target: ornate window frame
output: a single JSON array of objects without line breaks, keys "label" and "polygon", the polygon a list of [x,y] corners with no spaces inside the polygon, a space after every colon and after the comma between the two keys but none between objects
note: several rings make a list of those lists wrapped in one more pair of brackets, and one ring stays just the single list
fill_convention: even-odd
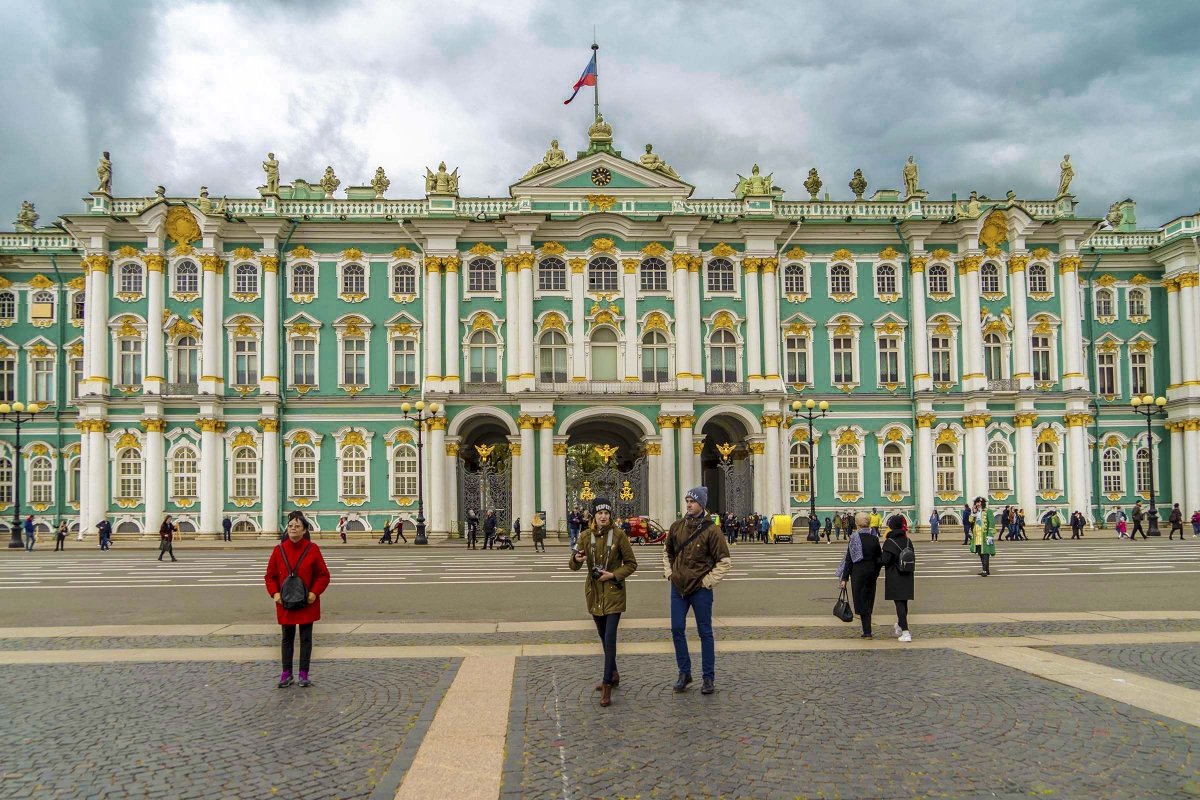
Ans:
[{"label": "ornate window frame", "polygon": [[[315,256],[305,248],[305,255],[298,256],[294,249],[286,263],[287,294],[292,303],[305,304],[310,303],[319,298],[320,274],[320,266]],[[296,270],[301,267],[310,268],[312,272],[312,293],[296,291]]]},{"label": "ornate window frame", "polygon": [[596,334],[602,331],[610,331],[614,333],[616,338],[617,359],[616,364],[616,381],[623,381],[625,377],[625,350],[628,345],[621,327],[614,322],[606,322],[598,324],[593,323],[588,329],[584,341],[584,350],[586,373],[587,379],[591,381],[598,380],[608,380],[593,378],[593,371],[594,361],[592,355],[593,339]]},{"label": "ornate window frame", "polygon": [[702,370],[706,380],[711,379],[712,351],[712,340],[715,333],[719,330],[728,330],[733,334],[735,346],[736,378],[734,382],[743,382],[747,380],[744,361],[745,353],[745,339],[741,332],[741,327],[745,321],[730,310],[720,310],[712,312],[708,317],[701,319],[704,326],[704,363]]},{"label": "ornate window frame", "polygon": [[20,312],[20,300],[19,295],[16,289],[10,285],[0,289],[0,298],[11,298],[12,306],[12,316],[9,318],[0,317],[0,327],[9,327],[20,321],[19,310]]},{"label": "ornate window frame", "polygon": [[[1122,349],[1125,343],[1113,334],[1107,332],[1098,338],[1091,348],[1096,370],[1096,386],[1092,389],[1107,401],[1112,402],[1123,394],[1123,388]],[[1111,367],[1113,378],[1112,391],[1100,395],[1100,371],[1102,367],[1101,360],[1101,355],[1112,357]]]},{"label": "ornate window frame", "polygon": [[[420,264],[415,257],[410,256],[402,258],[393,257],[387,265],[388,291],[391,298],[394,302],[405,304],[411,303],[422,296],[423,273]],[[411,272],[413,284],[413,292],[398,292],[396,284],[397,280],[397,273],[402,269]]]},{"label": "ornate window frame", "polygon": [[[850,302],[858,297],[858,265],[853,256],[846,250],[839,250],[832,254],[831,259],[826,265],[827,296],[838,303]],[[834,270],[843,267],[847,268],[849,280],[849,293],[835,291],[833,283],[834,275]]]},{"label": "ornate window frame", "polygon": [[927,334],[928,338],[925,344],[929,353],[930,373],[933,374],[933,350],[932,341],[934,337],[948,337],[950,341],[950,382],[934,382],[934,387],[945,392],[960,382],[959,346],[959,336],[961,324],[960,320],[952,314],[944,312],[931,317],[927,326]]},{"label": "ornate window frame", "polygon": [[[1144,324],[1152,318],[1152,294],[1147,283],[1134,283],[1126,288],[1125,300],[1123,304],[1126,316],[1130,322],[1137,324]],[[1130,295],[1136,291],[1142,294],[1144,315],[1136,315],[1131,312],[1131,304]]]},{"label": "ornate window frame", "polygon": [[[321,474],[320,467],[323,436],[310,428],[296,428],[288,431],[285,435],[286,459],[287,499],[289,503],[302,509],[320,501],[321,485]],[[300,447],[309,447],[314,453],[314,467],[313,480],[314,492],[313,496],[296,496],[295,491],[295,474],[294,470],[295,452]]]},{"label": "ornate window frame", "polygon": [[[779,271],[780,278],[782,282],[780,292],[783,299],[790,303],[805,303],[812,293],[811,272],[807,257],[803,260],[786,260]],[[788,273],[794,271],[799,272],[799,286],[789,284],[792,277]],[[795,291],[799,288],[803,291]]]},{"label": "ornate window frame", "polygon": [[83,477],[82,468],[82,461],[79,443],[73,442],[62,449],[62,481],[64,504],[70,508],[79,511]]},{"label": "ornate window frame", "polygon": [[[832,386],[848,394],[862,384],[861,344],[860,340],[863,321],[854,314],[842,313],[824,323],[827,334],[828,362],[830,366],[829,381]],[[851,337],[852,359],[854,373],[852,381],[836,382],[835,357],[835,339]]]},{"label": "ornate window frame", "polygon": [[471,363],[469,350],[471,346],[471,340],[478,331],[485,330],[489,332],[495,340],[496,355],[496,369],[497,379],[495,385],[500,387],[504,386],[506,378],[504,361],[506,352],[505,339],[502,332],[505,328],[504,321],[491,312],[481,310],[473,313],[464,321],[465,331],[461,340],[464,358],[462,379],[464,383],[475,383],[470,380]]},{"label": "ornate window frame", "polygon": [[[1093,312],[1097,323],[1103,325],[1110,325],[1116,322],[1119,316],[1120,296],[1119,292],[1115,286],[1099,285],[1092,287]],[[1108,308],[1108,314],[1101,314],[1101,292],[1107,296]]]},{"label": "ornate window frame", "polygon": [[1029,320],[1031,340],[1031,361],[1030,366],[1032,375],[1033,361],[1032,336],[1047,336],[1049,340],[1051,381],[1035,383],[1035,388],[1047,390],[1061,378],[1059,352],[1059,333],[1061,326],[1061,319],[1049,311],[1043,311],[1035,314]]},{"label": "ornate window frame", "polygon": [[22,376],[19,366],[19,348],[16,344],[4,337],[0,337],[0,361],[11,359],[13,366],[11,374],[12,378],[13,396],[10,401],[0,396],[0,402],[11,402],[24,397],[23,393],[21,380]]},{"label": "ornate window frame", "polygon": [[[928,298],[934,302],[948,302],[956,296],[956,265],[947,256],[939,259],[932,259],[925,269],[926,293]],[[940,276],[943,272],[946,282],[945,291],[935,291],[934,279],[936,274]]]},{"label": "ornate window frame", "polygon": [[[418,495],[416,491],[417,463],[420,455],[415,445],[416,440],[413,427],[406,425],[393,427],[385,436],[386,449],[388,468],[388,498],[400,508],[410,510],[418,504]],[[395,460],[401,449],[410,450],[414,465],[414,470],[412,474],[414,483],[414,493],[410,495],[399,495],[395,492],[397,475],[395,467]]]},{"label": "ornate window frame", "polygon": [[[57,404],[59,400],[57,393],[58,347],[52,342],[43,336],[38,336],[25,344],[23,348],[26,354],[25,359],[26,363],[25,372],[27,390],[26,399],[35,401],[44,406]],[[50,384],[48,388],[48,397],[38,397],[36,389],[35,361],[49,361],[51,366],[50,375]]]},{"label": "ornate window frame", "polygon": [[[1043,302],[1050,300],[1055,296],[1056,290],[1054,276],[1054,265],[1048,256],[1037,256],[1036,250],[1033,259],[1027,266],[1025,271],[1026,279],[1026,288],[1028,297],[1034,301]],[[1034,285],[1035,269],[1040,274],[1045,275],[1046,291],[1034,291]]]},{"label": "ornate window frame", "polygon": [[[902,271],[898,257],[876,260],[872,266],[872,290],[874,298],[884,303],[892,303],[899,302],[904,296]],[[894,292],[880,292],[880,279],[884,269],[890,269]]]},{"label": "ornate window frame", "polygon": [[[877,453],[879,460],[879,494],[892,503],[898,503],[911,494],[912,490],[910,479],[912,451],[912,432],[906,425],[894,423],[886,426],[874,434],[877,444]],[[896,446],[900,449],[901,464],[899,469],[901,477],[901,489],[899,493],[886,491],[886,476],[885,459],[886,451],[889,446]]]},{"label": "ornate window frame", "polygon": [[[965,431],[958,423],[943,423],[932,430],[931,463],[933,483],[931,487],[937,502],[948,503],[965,496],[963,455]],[[945,446],[950,448],[954,460],[951,472],[955,485],[950,489],[944,487],[939,492],[938,477],[942,471],[938,463],[940,448]]]},{"label": "ornate window frame", "polygon": [[[711,251],[703,255],[703,268],[702,289],[704,299],[721,298],[731,298],[737,300],[743,298],[741,289],[743,281],[738,278],[747,276],[745,258],[739,258],[737,253],[720,256],[716,256]],[[732,289],[713,289],[710,282],[712,275],[712,263],[718,261],[728,264],[731,281]]]},{"label": "ornate window frame", "polygon": [[[781,324],[781,347],[780,351],[783,361],[781,365],[781,375],[786,384],[797,391],[815,386],[814,333],[816,325],[815,321],[801,314],[795,313]],[[807,380],[802,382],[788,382],[788,357],[792,349],[787,345],[790,337],[798,337],[804,340],[803,350],[806,354],[806,374]]]},{"label": "ornate window frame", "polygon": [[[235,253],[233,263],[226,269],[230,279],[228,289],[230,298],[241,303],[251,302],[258,299],[262,296],[264,279],[262,267],[256,258],[237,258]],[[253,291],[243,291],[244,287],[238,286],[240,278],[246,275],[253,275]]]},{"label": "ornate window frame", "polygon": [[190,383],[178,380],[179,340],[189,336],[196,340],[197,356],[196,384],[198,385],[203,363],[203,343],[202,338],[203,326],[184,319],[176,314],[172,314],[164,321],[164,341],[166,352],[166,375],[169,383]]},{"label": "ornate window frame", "polygon": [[[124,302],[134,302],[144,299],[146,295],[148,276],[143,262],[137,257],[119,257],[112,267],[112,271],[116,285],[114,295],[118,299]],[[130,279],[130,285],[126,285],[126,278]],[[33,294],[30,293],[31,304]]]},{"label": "ornate window frame", "polygon": [[[165,454],[166,484],[165,489],[168,502],[177,508],[189,509],[195,506],[200,500],[201,477],[200,468],[203,459],[200,435],[192,429],[184,428],[176,428],[164,434],[169,446]],[[195,475],[196,491],[195,495],[184,495],[176,492],[176,461],[180,450],[190,449],[195,454],[196,468]]]},{"label": "ornate window frame", "polygon": [[[1065,429],[1061,424],[1048,422],[1039,425],[1034,429],[1035,437],[1034,465],[1035,477],[1034,485],[1039,499],[1046,502],[1058,501],[1064,495],[1064,451]],[[1054,455],[1053,477],[1054,485],[1049,489],[1039,488],[1041,473],[1040,457],[1042,444],[1049,444]],[[1041,514],[1037,517],[1040,521]]]},{"label": "ornate window frame", "polygon": [[[372,489],[372,465],[373,453],[372,442],[374,433],[362,427],[352,426],[343,426],[332,433],[335,444],[337,487],[337,502],[343,505],[353,507],[371,504]],[[352,446],[362,447],[365,454],[365,491],[363,495],[345,495],[344,490],[344,470],[343,459],[345,451]]]},{"label": "ornate window frame", "polygon": [[[816,437],[816,442],[810,443],[807,439],[807,429],[797,427],[792,430],[788,439],[789,475],[788,487],[789,493],[789,502],[806,503],[812,498],[809,492],[804,492],[802,483],[809,478],[808,470],[801,465],[797,467],[794,463],[797,458],[796,452],[797,447],[806,448],[809,456],[813,461],[812,480],[814,484],[810,489],[819,491],[820,473],[817,467],[817,460],[820,451],[819,444],[820,436]],[[793,491],[792,481],[794,474],[798,469],[802,472],[800,491]]]},{"label": "ornate window frame", "polygon": [[[60,461],[60,454],[47,442],[40,440],[35,440],[25,445],[21,450],[23,478],[25,483],[23,501],[37,512],[44,512],[54,504],[58,488],[58,465]],[[49,466],[49,500],[43,502],[39,501],[35,502],[34,487],[34,462],[40,459],[46,459]]]},{"label": "ornate window frame", "polygon": [[[338,387],[353,396],[370,388],[371,380],[371,334],[374,324],[369,319],[356,313],[349,313],[341,316],[331,324],[335,332],[338,352],[337,365],[337,373]],[[364,361],[363,383],[346,383],[345,378],[344,361],[346,353],[345,342],[349,339],[362,339],[364,343],[363,357]]]},{"label": "ornate window frame", "polygon": [[[261,503],[263,490],[263,468],[262,433],[255,425],[241,427],[229,427],[222,437],[225,450],[226,490],[228,501],[238,508],[249,508]],[[254,493],[243,495],[236,494],[236,471],[235,454],[247,448],[252,449],[254,456],[252,462],[255,470],[254,477]]]},{"label": "ornate window frame", "polygon": [[[1015,490],[1015,451],[1007,436],[1003,433],[1001,428],[993,428],[986,442],[987,474],[986,479],[990,498],[997,501],[1009,498]],[[1004,448],[1006,459],[1004,488],[992,488],[990,479],[993,470],[1000,470],[991,466],[992,447],[998,443]]]},{"label": "ornate window frame", "polygon": [[[472,255],[467,253],[462,267],[464,278],[461,282],[461,288],[464,298],[485,298],[502,299],[502,287],[507,280],[501,278],[501,263],[491,255]],[[495,288],[491,290],[485,288],[479,289],[471,289],[472,274],[476,265],[485,263],[491,265],[492,278]],[[510,271],[506,265],[505,274],[509,271],[518,272],[518,264],[513,260]]]},{"label": "ornate window frame", "polygon": [[[874,334],[876,361],[876,386],[893,392],[906,385],[908,377],[906,371],[905,356],[907,345],[907,321],[895,314],[889,313],[882,316],[872,323]],[[884,383],[880,373],[878,361],[881,350],[880,345],[883,339],[898,339],[897,356],[899,381],[895,383]]]},{"label": "ornate window frame", "polygon": [[147,339],[146,334],[147,324],[144,318],[137,314],[124,312],[110,318],[108,324],[111,340],[111,374],[113,378],[112,388],[124,394],[131,394],[142,391],[142,384],[122,384],[117,382],[121,374],[120,368],[122,355],[120,345],[122,341],[141,341],[142,380],[145,380],[148,355],[146,349]]},{"label": "ornate window frame", "polygon": [[[673,268],[669,261],[660,255],[651,256],[647,255],[639,262],[637,269],[638,297],[668,297],[673,289]],[[643,282],[646,276],[645,267],[647,261],[654,261],[663,265],[662,273],[664,280],[663,289],[646,289]]]},{"label": "ornate window frame", "polygon": [[[998,258],[988,258],[981,264],[979,273],[980,289],[980,295],[984,300],[995,301],[1004,298],[1007,294],[1008,272],[1006,263]],[[996,272],[998,291],[994,292],[985,292],[983,285],[984,269],[990,266],[994,267]]]},{"label": "ornate window frame", "polygon": [[[132,509],[144,504],[147,485],[147,469],[144,437],[140,428],[120,428],[111,430],[106,434],[110,471],[109,498],[110,506],[117,506],[123,509]],[[122,497],[120,487],[123,456],[129,449],[136,449],[140,458],[140,471],[139,475],[140,493],[134,497]]]},{"label": "ornate window frame", "polygon": [[1135,386],[1133,357],[1134,353],[1144,354],[1146,358],[1146,393],[1155,394],[1154,352],[1157,341],[1146,332],[1140,332],[1126,342],[1128,354],[1127,361],[1127,374],[1130,390]]},{"label": "ornate window frame", "polygon": [[983,322],[981,334],[981,343],[983,348],[984,370],[986,375],[987,359],[987,336],[995,335],[1000,338],[1001,358],[1001,375],[992,380],[1007,380],[1012,378],[1012,326],[1006,317],[998,317],[990,314]]},{"label": "ornate window frame", "polygon": [[[264,359],[263,344],[263,323],[255,317],[247,314],[240,314],[226,320],[225,324],[228,352],[228,386],[239,395],[247,395],[259,391],[263,370]],[[257,343],[255,354],[257,363],[257,376],[255,382],[242,384],[237,383],[236,357],[237,359],[236,345],[238,341],[253,341]]]},{"label": "ornate window frame", "polygon": [[[417,388],[422,385],[423,357],[422,322],[404,312],[392,316],[386,323],[387,337],[387,381],[389,390],[400,391]],[[395,381],[394,358],[394,343],[399,340],[412,340],[414,344],[414,384],[400,384]],[[446,377],[456,379],[457,375]]]},{"label": "ornate window frame", "polygon": [[[294,390],[301,394],[320,389],[321,361],[321,329],[324,323],[304,313],[298,313],[284,322],[284,327],[287,344],[286,353],[288,361],[286,365],[287,379],[287,389]],[[314,384],[299,384],[295,382],[294,365],[294,342],[301,338],[314,340]]]},{"label": "ornate window frame", "polygon": [[[830,443],[833,460],[833,493],[842,502],[856,502],[862,499],[865,493],[865,439],[866,431],[857,425],[840,426],[831,432]],[[856,458],[856,491],[843,491],[839,485],[839,478],[842,473],[851,471],[843,469],[837,464],[843,447],[851,447]]]},{"label": "ornate window frame", "polygon": [[[178,302],[187,303],[193,302],[201,298],[203,293],[203,272],[199,260],[190,254],[173,256],[169,259],[167,277],[168,281],[167,296]],[[194,270],[196,292],[179,291],[178,281],[180,268],[185,265],[190,265]]]},{"label": "ornate window frame", "polygon": [[[335,276],[338,299],[350,303],[359,303],[370,297],[371,275],[371,264],[368,256],[355,249],[348,249],[339,255],[335,268]],[[346,272],[350,267],[356,267],[362,269],[362,292],[346,291],[345,282],[347,277]]]}]

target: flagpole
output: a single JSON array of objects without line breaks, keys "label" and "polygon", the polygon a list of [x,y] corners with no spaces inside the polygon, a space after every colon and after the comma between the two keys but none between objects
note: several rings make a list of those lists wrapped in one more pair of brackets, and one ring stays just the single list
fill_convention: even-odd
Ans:
[{"label": "flagpole", "polygon": [[594,55],[594,61],[596,64],[595,73],[594,96],[594,110],[595,120],[599,121],[598,102],[598,44],[594,41],[592,48]]}]

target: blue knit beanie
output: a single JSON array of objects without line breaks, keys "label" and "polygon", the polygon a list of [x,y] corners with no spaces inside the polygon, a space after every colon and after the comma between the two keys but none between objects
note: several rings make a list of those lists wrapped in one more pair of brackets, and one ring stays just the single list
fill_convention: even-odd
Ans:
[{"label": "blue knit beanie", "polygon": [[684,500],[691,499],[695,500],[702,507],[707,508],[708,494],[708,490],[702,486],[690,489],[685,495]]}]

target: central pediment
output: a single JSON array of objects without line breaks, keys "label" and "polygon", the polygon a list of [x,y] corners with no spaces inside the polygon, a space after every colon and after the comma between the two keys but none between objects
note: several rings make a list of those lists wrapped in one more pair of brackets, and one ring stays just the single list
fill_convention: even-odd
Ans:
[{"label": "central pediment", "polygon": [[634,199],[642,201],[659,200],[666,202],[686,200],[694,192],[694,186],[608,152],[596,152],[555,168],[543,171],[511,186],[510,190],[513,198],[533,201],[560,201],[584,198],[589,195],[604,195]]}]

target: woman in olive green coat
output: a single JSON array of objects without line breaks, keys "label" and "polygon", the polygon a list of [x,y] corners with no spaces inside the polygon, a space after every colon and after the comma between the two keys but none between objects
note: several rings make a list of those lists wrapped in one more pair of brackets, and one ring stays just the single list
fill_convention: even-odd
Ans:
[{"label": "woman in olive green coat", "polygon": [[988,511],[986,498],[976,497],[973,507],[972,522],[971,551],[980,556],[982,571],[978,574],[982,577],[990,577],[990,557],[995,555],[995,535],[993,515]]},{"label": "woman in olive green coat", "polygon": [[581,534],[571,555],[569,567],[576,571],[586,564],[585,598],[588,610],[592,615],[604,647],[604,669],[602,682],[595,687],[602,692],[600,704],[605,707],[611,705],[611,689],[620,682],[615,663],[617,632],[621,614],[626,608],[626,593],[624,581],[637,569],[637,562],[628,538],[624,531],[612,523],[612,509],[608,499],[596,498],[593,502],[593,517],[591,525]]}]

